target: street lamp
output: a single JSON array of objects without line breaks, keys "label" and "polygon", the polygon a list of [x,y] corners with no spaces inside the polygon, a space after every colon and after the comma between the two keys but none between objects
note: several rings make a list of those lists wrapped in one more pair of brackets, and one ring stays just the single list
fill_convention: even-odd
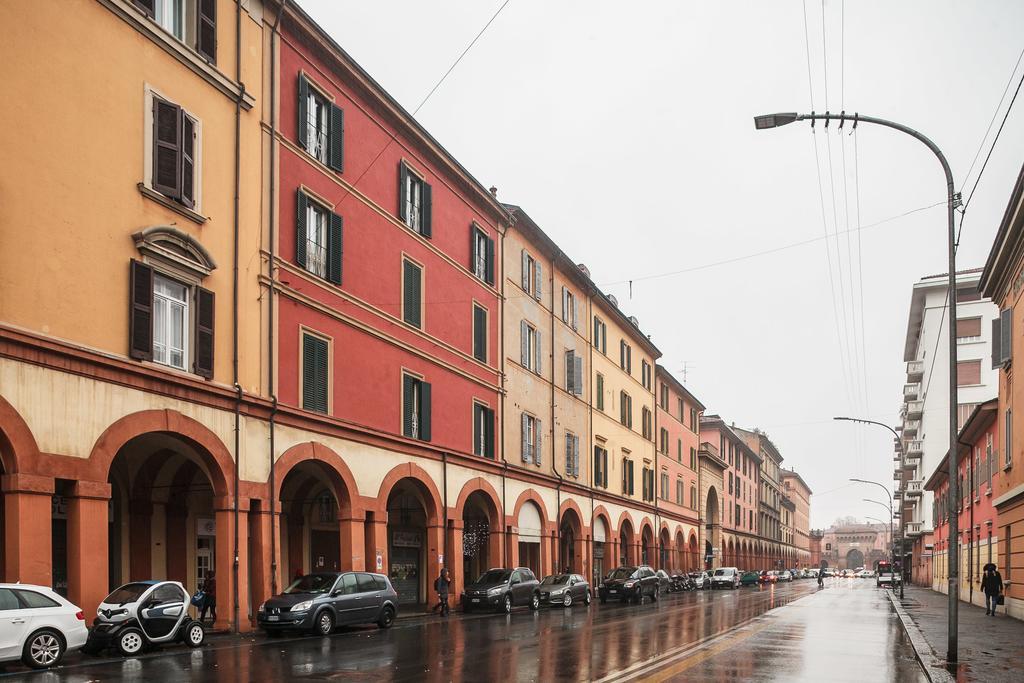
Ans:
[{"label": "street lamp", "polygon": [[[888,507],[889,513],[889,522],[890,534],[889,538],[890,558],[893,563],[895,562],[895,551],[893,533],[893,525],[892,521],[893,517],[892,496],[888,490],[883,484],[874,481],[855,478],[850,478],[849,481],[876,485],[880,487],[887,494],[889,501]],[[892,567],[895,568],[895,563]]]},{"label": "street lamp", "polygon": [[[865,516],[866,519],[874,521],[884,525],[886,522],[881,519],[869,516]],[[894,547],[894,540],[891,535],[892,534],[892,530],[891,517],[890,519],[890,547]]]},{"label": "street lamp", "polygon": [[[956,271],[954,211],[960,202],[960,196],[955,190],[952,174],[948,163],[941,151],[930,139],[913,129],[892,121],[858,114],[848,115],[844,111],[838,114],[816,114],[812,110],[811,114],[780,113],[758,116],[754,119],[756,129],[761,130],[779,127],[797,121],[810,120],[813,126],[815,121],[824,120],[827,126],[829,121],[852,122],[854,128],[861,122],[887,127],[911,136],[929,148],[939,161],[945,177],[947,193],[947,234],[949,326],[948,331],[949,359],[948,414],[948,472],[953,473],[958,471],[958,429],[956,372],[957,368],[956,303]],[[951,543],[947,556],[949,569],[948,586],[947,662],[956,662],[958,658],[957,632],[959,591],[959,553],[955,543]],[[948,512],[949,538],[956,538],[958,534],[958,522],[956,506],[951,505]],[[957,482],[955,477],[949,476],[949,495],[951,500],[958,500]]]}]

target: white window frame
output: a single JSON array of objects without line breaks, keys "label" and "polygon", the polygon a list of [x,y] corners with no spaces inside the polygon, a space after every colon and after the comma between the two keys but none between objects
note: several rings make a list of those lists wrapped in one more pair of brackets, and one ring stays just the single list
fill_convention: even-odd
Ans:
[{"label": "white window frame", "polygon": [[478,229],[473,227],[476,258],[474,264],[474,275],[482,281],[486,281],[487,251],[488,236]]},{"label": "white window frame", "polygon": [[526,329],[527,339],[527,368],[536,373],[537,371],[537,330],[532,324],[527,323]]},{"label": "white window frame", "polygon": [[330,104],[327,98],[318,92],[314,87],[310,87],[307,97],[307,110],[306,153],[325,164],[328,164],[328,142],[330,122]]},{"label": "white window frame", "polygon": [[[154,362],[184,371],[188,371],[189,357],[189,341],[191,330],[191,308],[192,286],[166,276],[154,270],[153,297],[153,358]],[[178,309],[181,320],[182,338],[181,349],[174,349],[169,343],[172,317],[170,312],[172,304]],[[158,285],[161,281],[183,289],[185,295],[180,299],[158,292]],[[181,351],[181,365],[174,364],[169,358],[173,350]],[[165,334],[162,339],[158,339],[158,318],[161,314],[164,318],[163,325]],[[160,311],[162,303],[165,310]]]},{"label": "white window frame", "polygon": [[408,173],[406,173],[405,204],[406,225],[410,228],[418,233],[422,233],[423,217],[422,213],[423,209],[423,192],[424,180],[410,169]]},{"label": "white window frame", "polygon": [[189,33],[187,26],[188,5],[195,12],[195,0],[155,0],[154,9],[154,19],[159,26],[180,41],[185,42]]},{"label": "white window frame", "polygon": [[[307,202],[306,231],[306,262],[305,269],[309,272],[322,278],[327,279],[327,248],[329,213],[327,209],[311,199]],[[315,239],[318,235],[320,239],[319,244]]]}]

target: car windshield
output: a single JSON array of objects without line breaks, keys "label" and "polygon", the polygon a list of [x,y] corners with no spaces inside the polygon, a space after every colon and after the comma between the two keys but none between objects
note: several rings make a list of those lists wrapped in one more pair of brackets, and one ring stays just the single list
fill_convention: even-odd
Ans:
[{"label": "car windshield", "polygon": [[154,584],[144,583],[131,583],[120,587],[111,593],[104,601],[109,604],[115,604],[122,605],[136,602],[143,593],[150,588]]},{"label": "car windshield", "polygon": [[331,589],[337,579],[337,575],[331,574],[313,574],[303,576],[296,580],[283,591],[284,594],[305,594],[309,593],[316,594],[325,593]]},{"label": "car windshield", "polygon": [[733,571],[730,569],[717,569],[715,572],[715,576],[729,576],[733,574]]},{"label": "car windshield", "polygon": [[477,579],[476,584],[481,585],[500,583],[507,582],[511,575],[511,571],[504,569],[493,569],[486,572]]},{"label": "car windshield", "polygon": [[608,576],[608,580],[625,579],[633,578],[637,571],[634,567],[622,567],[612,571]]},{"label": "car windshield", "polygon": [[541,585],[549,586],[552,585],[559,585],[567,583],[570,579],[570,575],[566,574],[562,574],[558,575],[554,575],[545,577],[541,583]]}]

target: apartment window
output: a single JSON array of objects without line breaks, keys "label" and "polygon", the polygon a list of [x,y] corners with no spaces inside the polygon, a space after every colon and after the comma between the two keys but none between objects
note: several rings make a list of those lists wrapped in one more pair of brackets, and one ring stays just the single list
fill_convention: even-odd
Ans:
[{"label": "apartment window", "polygon": [[571,326],[573,330],[578,329],[578,321],[577,300],[574,294],[566,287],[562,287],[562,321]]},{"label": "apartment window", "polygon": [[669,500],[669,477],[667,473],[662,472],[660,476],[660,491],[662,500]]},{"label": "apartment window", "polygon": [[542,421],[530,415],[523,413],[521,419],[521,458],[524,463],[540,465],[542,452]]},{"label": "apartment window", "polygon": [[600,446],[594,446],[594,485],[607,489],[608,485],[608,453],[606,449]]},{"label": "apartment window", "polygon": [[964,386],[977,385],[981,383],[981,360],[971,360],[967,361],[961,361],[957,363],[957,386]]},{"label": "apartment window", "polygon": [[622,462],[622,491],[623,495],[633,495],[634,491],[634,478],[633,461],[628,458],[624,458]]},{"label": "apartment window", "polygon": [[488,310],[479,305],[474,303],[473,308],[473,355],[475,359],[483,363],[487,363],[488,349]]},{"label": "apartment window", "polygon": [[418,174],[402,160],[399,169],[399,217],[409,228],[428,238],[432,236],[431,223],[431,213],[432,195],[431,186]]},{"label": "apartment window", "polygon": [[651,440],[653,439],[652,416],[651,412],[645,405],[642,409],[642,436],[646,439]]},{"label": "apartment window", "polygon": [[690,490],[690,507],[693,509],[697,509],[697,491],[695,486],[691,485]]},{"label": "apartment window", "polygon": [[677,399],[677,404],[679,420],[681,423],[684,422],[685,416],[684,400],[681,397]]},{"label": "apartment window", "polygon": [[659,449],[662,454],[667,455],[668,453],[668,443],[669,437],[667,429],[663,428],[660,428],[659,433]]},{"label": "apartment window", "polygon": [[627,374],[631,374],[631,346],[624,340],[620,340],[620,368],[624,370]]},{"label": "apartment window", "polygon": [[403,374],[403,436],[424,441],[431,441],[431,385],[420,378],[409,374]]},{"label": "apartment window", "polygon": [[530,254],[524,249],[521,253],[522,268],[521,277],[521,285],[524,291],[532,295],[537,301],[541,300],[542,294],[542,265]]},{"label": "apartment window", "polygon": [[684,483],[681,478],[677,478],[676,483],[676,504],[682,506],[684,503]]},{"label": "apartment window", "polygon": [[696,448],[692,447],[690,449],[690,468],[695,471],[697,470],[697,453]]},{"label": "apartment window", "polygon": [[156,271],[148,264],[132,260],[130,274],[130,309],[129,354],[134,359],[152,361],[182,370],[188,370],[190,359],[192,371],[208,379],[213,377],[214,333],[214,293],[199,286],[185,284]]},{"label": "apartment window", "polygon": [[402,309],[403,320],[408,324],[422,329],[423,303],[422,293],[423,287],[423,270],[421,266],[407,259],[403,259],[403,277],[402,288],[403,292]]},{"label": "apartment window", "polygon": [[682,460],[683,448],[682,439],[677,439],[677,461],[682,464]]},{"label": "apartment window", "polygon": [[652,369],[650,364],[646,360],[642,360],[642,372],[641,374],[642,384],[644,388],[650,391],[652,388]]},{"label": "apartment window", "polygon": [[661,383],[659,391],[660,391],[659,398],[659,404],[662,409],[666,411],[668,410],[669,394],[668,386],[664,383]]},{"label": "apartment window", "polygon": [[956,322],[956,331],[957,341],[961,343],[975,342],[981,340],[981,329],[982,317],[972,317],[970,318],[958,318]]},{"label": "apartment window", "polygon": [[620,423],[627,427],[632,428],[632,416],[631,397],[624,391],[620,391]]},{"label": "apartment window", "polygon": [[495,416],[493,410],[480,403],[473,403],[474,432],[473,436],[474,448],[474,454],[494,460]]},{"label": "apartment window", "polygon": [[330,372],[329,341],[323,338],[303,331],[302,336],[301,400],[303,409],[318,412],[325,413],[329,412],[329,382]]},{"label": "apartment window", "polygon": [[733,473],[729,471],[728,484],[728,493],[731,495],[733,492]]},{"label": "apartment window", "polygon": [[579,477],[579,436],[566,431],[565,440],[565,472],[567,476]]},{"label": "apartment window", "polygon": [[199,54],[212,63],[216,63],[216,0],[132,0],[133,4],[137,7],[175,38],[193,47]]},{"label": "apartment window", "polygon": [[1004,457],[1004,467],[1010,467],[1012,464],[1012,410],[1008,408],[1005,412],[1005,420]]},{"label": "apartment window", "polygon": [[478,227],[474,226],[471,229],[471,269],[476,277],[490,285],[494,285],[494,258],[495,244],[494,240]]},{"label": "apartment window", "polygon": [[334,104],[321,92],[312,85],[305,75],[300,73],[298,80],[298,143],[311,156],[334,170],[342,171],[344,116],[343,110]]},{"label": "apartment window", "polygon": [[734,504],[735,508],[735,512],[734,517],[735,523],[738,527],[742,525],[742,512],[741,507],[738,503]]},{"label": "apartment window", "polygon": [[153,190],[191,209],[196,208],[196,163],[199,149],[198,120],[177,105],[154,95],[152,99],[153,130],[152,135],[152,170],[151,185]]},{"label": "apartment window", "polygon": [[604,376],[597,372],[595,383],[595,397],[596,409],[604,411]]},{"label": "apartment window", "polygon": [[979,405],[976,401],[975,403],[968,403],[958,404],[958,429],[962,429],[965,424],[970,417],[974,410]]},{"label": "apartment window", "polygon": [[594,325],[593,338],[592,342],[594,347],[603,354],[607,355],[607,328],[605,323],[599,318],[595,316],[593,321]]},{"label": "apartment window", "polygon": [[691,408],[689,412],[690,416],[690,427],[691,431],[696,432],[698,431],[698,412],[696,408]]},{"label": "apartment window", "polygon": [[969,288],[958,288],[956,294],[956,299],[958,303],[963,303],[981,300],[981,293],[977,288],[971,287]]},{"label": "apartment window", "polygon": [[572,350],[565,351],[565,367],[566,391],[571,394],[582,395],[583,387],[582,356],[577,354]]},{"label": "apartment window", "polygon": [[342,268],[343,222],[341,217],[333,213],[299,189],[297,196],[296,264],[311,273],[339,285],[342,281]]},{"label": "apartment window", "polygon": [[526,368],[540,375],[542,369],[541,362],[541,333],[534,327],[524,320],[521,323],[521,364]]},{"label": "apartment window", "polygon": [[642,469],[642,500],[651,502],[655,499],[654,478],[654,471],[645,466]]}]

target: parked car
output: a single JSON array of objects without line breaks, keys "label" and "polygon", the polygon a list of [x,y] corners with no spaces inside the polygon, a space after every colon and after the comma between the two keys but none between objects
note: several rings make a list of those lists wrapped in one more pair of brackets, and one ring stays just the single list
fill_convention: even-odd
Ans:
[{"label": "parked car", "polygon": [[27,666],[38,670],[58,665],[67,652],[81,648],[86,642],[88,634],[83,612],[79,608],[56,593],[49,587],[27,584],[5,584],[0,584],[0,625],[3,641],[0,647],[0,661],[14,661],[19,659]]},{"label": "parked car", "polygon": [[524,566],[512,569],[500,568],[491,569],[483,574],[474,582],[467,586],[461,597],[464,611],[468,612],[478,609],[497,609],[509,614],[513,607],[527,605],[534,611],[540,607],[540,583],[532,571]]},{"label": "parked car", "polygon": [[541,605],[560,605],[564,607],[569,607],[575,603],[582,603],[587,605],[591,603],[591,592],[589,583],[583,576],[576,574],[556,574],[544,578],[539,585],[539,599]]},{"label": "parked car", "polygon": [[709,572],[705,571],[701,571],[699,572],[692,572],[688,575],[694,582],[697,589],[704,589],[710,587],[710,580],[711,576]]},{"label": "parked car", "polygon": [[760,572],[759,579],[759,583],[764,584],[773,584],[777,582],[778,578],[773,571],[765,570]]},{"label": "parked car", "polygon": [[205,640],[205,631],[201,623],[191,618],[188,612],[190,597],[182,584],[176,581],[147,580],[125,584],[108,595],[99,606],[94,624],[82,649],[86,654],[97,654],[110,647],[124,656],[136,656],[148,647],[183,641],[188,647],[199,648]]},{"label": "parked car", "polygon": [[660,594],[660,582],[654,570],[647,565],[640,566],[625,566],[617,568],[610,572],[601,584],[598,591],[600,601],[603,605],[609,600],[633,601],[641,604],[644,597],[649,597],[653,600],[657,600]]},{"label": "parked car", "polygon": [[658,579],[660,593],[665,594],[674,591],[673,583],[670,575],[663,569],[655,570],[655,573]]},{"label": "parked car", "polygon": [[257,625],[270,635],[289,629],[305,630],[322,635],[329,635],[336,626],[363,623],[375,623],[382,628],[391,627],[398,613],[397,594],[386,575],[361,572],[321,572],[300,577],[291,583],[282,593],[267,600],[257,610]]},{"label": "parked car", "polygon": [[757,571],[750,571],[742,574],[740,581],[740,586],[759,585],[760,575]]},{"label": "parked car", "polygon": [[898,586],[900,582],[900,578],[890,561],[880,561],[877,566],[876,587],[880,587],[884,585],[891,587]]},{"label": "parked car", "polygon": [[711,578],[711,589],[727,588],[734,589],[739,587],[740,583],[740,573],[738,569],[734,567],[723,567],[715,570]]},{"label": "parked car", "polygon": [[787,570],[775,571],[775,573],[778,582],[792,582],[794,576]]}]

